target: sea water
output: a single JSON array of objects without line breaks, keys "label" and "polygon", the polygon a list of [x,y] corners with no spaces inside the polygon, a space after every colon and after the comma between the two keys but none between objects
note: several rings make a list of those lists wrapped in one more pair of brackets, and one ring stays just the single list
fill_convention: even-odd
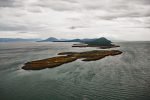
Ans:
[{"label": "sea water", "polygon": [[52,57],[57,56],[57,53],[61,52],[65,52],[72,51],[76,52],[96,50],[100,48],[73,48],[71,43],[35,42],[23,42],[21,43],[17,42],[15,43],[0,43],[0,100],[150,100],[150,42],[125,42],[115,43],[121,46],[118,48],[113,48],[123,52],[121,55],[105,57],[105,58],[100,60],[94,61],[86,62],[79,60],[69,63],[53,68],[46,69],[35,71],[28,71],[21,69],[24,63],[30,61],[48,58]]}]

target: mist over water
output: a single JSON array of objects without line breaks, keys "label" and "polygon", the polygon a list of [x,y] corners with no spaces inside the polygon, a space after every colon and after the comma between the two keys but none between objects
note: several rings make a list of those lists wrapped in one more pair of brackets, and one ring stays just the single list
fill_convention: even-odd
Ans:
[{"label": "mist over water", "polygon": [[150,100],[150,42],[128,42],[116,43],[122,47],[114,49],[120,49],[123,53],[121,55],[106,57],[98,61],[84,62],[80,60],[62,65],[55,68],[36,71],[27,71],[20,68],[25,62],[52,57],[57,55],[57,53],[67,51],[75,51],[77,52],[82,51],[86,51],[98,49],[99,48],[73,48],[71,47],[73,43],[40,43],[31,42],[27,43],[0,43],[0,100]]}]

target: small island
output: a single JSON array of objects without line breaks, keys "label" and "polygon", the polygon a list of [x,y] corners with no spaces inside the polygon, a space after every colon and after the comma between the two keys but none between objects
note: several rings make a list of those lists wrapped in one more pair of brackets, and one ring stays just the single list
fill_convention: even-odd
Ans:
[{"label": "small island", "polygon": [[[95,61],[103,58],[107,56],[113,56],[121,54],[122,52],[118,50],[92,50],[94,51],[78,52],[64,52],[57,54],[61,56],[58,56],[54,57],[41,60],[33,61],[25,63],[23,67],[22,68],[22,69],[27,70],[39,70],[47,68],[53,68],[61,65],[67,63],[72,62],[78,59],[82,59],[82,61]],[[111,41],[103,37],[95,39],[78,39],[63,41],[56,41],[59,42],[78,42],[81,44],[75,44],[71,47],[98,47],[102,49],[112,48],[116,47],[120,47],[115,45],[111,43]],[[46,41],[54,40],[53,42],[58,39],[54,38],[50,37],[52,38],[48,38],[47,40],[44,40],[41,42]]]},{"label": "small island", "polygon": [[99,47],[101,49],[106,49],[111,48],[120,47],[120,46],[112,44],[113,43],[109,40],[103,37],[96,39],[88,39],[80,41],[80,44],[75,44],[71,47]]},{"label": "small island", "polygon": [[70,39],[72,40],[64,39],[58,39],[54,37],[50,37],[44,40],[40,41],[37,42],[76,42],[79,44],[73,44],[72,48],[73,47],[97,47],[101,49],[106,49],[111,48],[120,47],[120,46],[112,44],[112,42],[104,37],[99,38],[95,38],[89,39],[90,38],[78,39],[79,38],[75,39]]},{"label": "small island", "polygon": [[57,54],[62,56],[60,56],[54,57],[41,60],[33,61],[25,63],[23,67],[22,68],[22,69],[27,70],[39,70],[47,68],[53,68],[61,65],[67,63],[72,62],[78,59],[82,59],[82,61],[95,61],[103,58],[107,56],[113,56],[121,54],[123,52],[116,50],[92,50],[94,51],[78,52],[64,52]]}]

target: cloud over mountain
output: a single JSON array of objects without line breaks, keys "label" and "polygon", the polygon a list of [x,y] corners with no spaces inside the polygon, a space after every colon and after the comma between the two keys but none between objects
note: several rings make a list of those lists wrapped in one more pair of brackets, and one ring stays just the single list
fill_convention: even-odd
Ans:
[{"label": "cloud over mountain", "polygon": [[[150,4],[150,0],[94,0],[0,0],[0,37],[16,37],[27,36],[27,38],[31,36],[41,37],[46,38],[51,36],[61,38],[65,37],[68,38],[80,38],[97,37],[106,36],[106,37],[123,39],[125,38],[128,40],[150,40]],[[14,36],[12,34],[18,34]]]}]

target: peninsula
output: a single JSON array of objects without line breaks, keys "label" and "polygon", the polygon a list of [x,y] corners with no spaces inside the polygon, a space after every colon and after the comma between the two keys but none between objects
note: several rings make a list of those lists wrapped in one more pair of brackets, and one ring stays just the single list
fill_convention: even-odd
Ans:
[{"label": "peninsula", "polygon": [[57,54],[60,55],[60,56],[50,58],[41,60],[33,61],[25,63],[23,67],[22,68],[22,69],[27,70],[39,70],[47,68],[53,68],[61,65],[67,63],[72,62],[78,59],[82,59],[82,61],[95,61],[103,58],[107,56],[113,56],[121,54],[123,52],[116,50],[92,50],[94,51],[78,52],[64,52]]}]

